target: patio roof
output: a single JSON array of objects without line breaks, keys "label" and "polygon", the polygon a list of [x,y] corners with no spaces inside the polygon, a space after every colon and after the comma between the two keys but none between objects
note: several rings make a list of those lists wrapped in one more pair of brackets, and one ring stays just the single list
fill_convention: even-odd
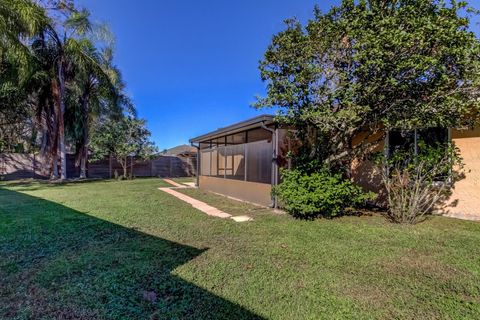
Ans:
[{"label": "patio roof", "polygon": [[209,133],[193,138],[188,141],[191,143],[198,143],[208,141],[217,138],[236,133],[260,127],[262,123],[267,126],[273,124],[275,121],[273,115],[262,115],[222,128],[218,129]]}]

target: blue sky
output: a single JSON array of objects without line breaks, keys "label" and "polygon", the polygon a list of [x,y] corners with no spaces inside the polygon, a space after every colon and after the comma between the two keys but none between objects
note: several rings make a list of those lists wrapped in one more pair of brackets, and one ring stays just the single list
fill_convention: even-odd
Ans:
[{"label": "blue sky", "polygon": [[79,0],[80,5],[90,9],[95,20],[108,23],[116,37],[116,63],[122,71],[132,97],[142,118],[146,118],[154,140],[161,150],[185,143],[193,137],[262,113],[272,113],[272,109],[257,111],[250,107],[256,96],[265,93],[265,85],[261,82],[258,69],[258,62],[262,57],[273,35],[283,29],[283,20],[292,16],[304,21],[312,17],[315,4],[319,4],[322,9],[326,11],[339,0],[183,0]]},{"label": "blue sky", "polygon": [[[271,110],[256,111],[250,107],[256,95],[265,93],[265,86],[260,80],[258,64],[273,35],[283,28],[283,19],[295,16],[304,21],[311,17],[316,0],[244,0],[240,1],[220,0],[79,0],[80,5],[90,9],[95,20],[108,23],[116,37],[116,62],[122,71],[128,86],[128,91],[135,101],[140,117],[146,118],[154,140],[161,150],[187,142],[190,138],[258,114],[271,113]],[[335,1],[321,1],[323,8],[328,9]]]}]

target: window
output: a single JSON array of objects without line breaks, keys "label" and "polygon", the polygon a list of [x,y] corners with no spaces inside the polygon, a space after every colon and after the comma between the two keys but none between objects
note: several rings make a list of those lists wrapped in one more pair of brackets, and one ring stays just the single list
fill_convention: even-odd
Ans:
[{"label": "window", "polygon": [[415,153],[415,131],[391,131],[388,135],[388,156],[390,157],[394,154],[398,152],[407,152],[413,154]]},{"label": "window", "polygon": [[[387,147],[388,145],[387,155],[390,159],[397,152],[405,153],[409,155],[413,155],[415,159],[418,155],[422,155],[428,148],[444,148],[446,153],[449,145],[449,134],[448,129],[442,128],[427,128],[423,129],[419,129],[410,131],[390,131],[388,134]],[[449,172],[439,173],[437,180],[439,181],[444,181],[449,174]],[[409,162],[405,159],[405,165]],[[402,161],[404,160],[400,159],[398,160]],[[447,169],[448,172],[451,169]]]},{"label": "window", "polygon": [[449,139],[448,136],[448,129],[442,128],[427,128],[425,129],[421,129],[410,131],[390,131],[388,135],[388,155],[391,156],[397,151],[404,152],[410,152],[413,154],[418,154],[421,150],[422,146],[432,147],[443,146],[447,147]]}]

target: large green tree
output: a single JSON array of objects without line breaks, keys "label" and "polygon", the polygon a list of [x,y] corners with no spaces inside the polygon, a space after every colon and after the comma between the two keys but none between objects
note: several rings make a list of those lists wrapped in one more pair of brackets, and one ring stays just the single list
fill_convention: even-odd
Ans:
[{"label": "large green tree", "polygon": [[128,173],[129,158],[133,172],[133,163],[135,159],[147,159],[154,155],[157,151],[154,143],[150,141],[150,133],[146,126],[146,121],[138,118],[128,115],[116,120],[110,119],[104,120],[100,119],[94,126],[94,132],[91,143],[91,148],[93,152],[93,158],[99,160],[110,156],[117,160],[120,164],[123,170],[123,177],[127,179]]},{"label": "large green tree", "polygon": [[[260,65],[262,79],[267,82],[267,95],[258,99],[256,107],[279,107],[279,119],[287,124],[294,125],[303,143],[300,160],[313,161],[347,173],[353,158],[363,156],[369,148],[373,134],[393,128],[444,127],[474,126],[479,121],[480,107],[480,41],[470,29],[470,15],[476,14],[465,1],[419,0],[343,0],[341,4],[325,13],[316,8],[314,18],[304,26],[296,20],[288,20],[286,30],[275,35]],[[362,143],[353,146],[352,139],[361,132],[367,132]]]},{"label": "large green tree", "polygon": [[[41,40],[45,41],[45,47],[48,47],[54,57],[54,62],[53,69],[55,73],[56,87],[54,91],[56,105],[56,117],[58,124],[56,127],[58,131],[58,150],[60,154],[60,179],[67,179],[66,162],[65,114],[66,110],[67,88],[67,83],[73,78],[74,72],[70,72],[70,68],[74,66],[74,62],[79,56],[88,55],[88,51],[83,51],[83,46],[79,43],[86,32],[91,31],[91,22],[88,20],[89,14],[86,10],[78,11],[72,8],[61,5],[54,9],[65,14],[66,18],[55,20],[55,24],[49,25]],[[57,150],[53,149],[53,158],[54,176],[56,176]]]},{"label": "large green tree", "polygon": [[[37,57],[51,76],[50,91],[53,108],[47,105],[47,110],[41,118],[51,123],[46,126],[50,143],[44,146],[51,158],[54,178],[67,179],[66,164],[67,140],[65,124],[70,119],[66,119],[67,109],[67,101],[73,102],[71,106],[78,105],[83,107],[83,117],[77,118],[81,123],[69,122],[76,127],[83,122],[87,127],[89,108],[89,101],[91,97],[89,93],[89,83],[109,78],[106,72],[102,67],[102,63],[99,59],[97,49],[93,44],[94,40],[109,38],[109,33],[101,26],[96,25],[90,21],[90,13],[85,9],[77,10],[72,2],[62,1],[52,1],[49,8],[50,15],[55,17],[47,26],[41,36],[35,39],[34,46]],[[81,156],[86,162],[86,146],[78,146],[82,149]],[[76,95],[75,87],[81,89],[82,93]],[[60,174],[57,168],[58,156],[60,160]],[[87,136],[87,130],[83,130],[83,135]],[[83,166],[82,176],[85,172],[85,166]],[[76,128],[71,128],[70,132],[74,132]],[[86,136],[82,140],[87,141]]]}]

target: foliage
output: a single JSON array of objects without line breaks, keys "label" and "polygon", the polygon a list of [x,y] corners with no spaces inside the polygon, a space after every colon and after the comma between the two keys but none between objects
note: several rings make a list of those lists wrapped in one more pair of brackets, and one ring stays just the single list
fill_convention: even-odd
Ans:
[{"label": "foliage", "polygon": [[[125,87],[120,72],[113,63],[113,37],[104,25],[92,22],[88,10],[77,8],[73,0],[1,0],[0,5],[0,149],[6,151],[22,150],[28,152],[39,150],[50,158],[53,178],[66,179],[66,152],[68,148],[76,153],[76,164],[81,167],[80,177],[86,177],[86,165],[88,158],[92,124],[100,117],[107,118],[117,118],[124,110],[134,114],[134,108],[130,100],[124,93]],[[61,164],[58,172],[58,157]]]},{"label": "foliage", "polygon": [[388,216],[395,223],[417,223],[428,213],[442,205],[442,201],[447,199],[454,182],[460,178],[463,165],[459,152],[456,148],[439,144],[435,146],[427,146],[424,142],[420,142],[418,152],[413,158],[409,152],[397,151],[381,164],[382,168],[382,178],[388,203]]},{"label": "foliage", "polygon": [[[352,159],[364,157],[374,142],[368,139],[375,134],[393,128],[474,126],[478,122],[480,114],[479,86],[480,82],[480,43],[475,33],[469,30],[471,15],[477,14],[463,1],[408,0],[363,1],[343,0],[340,6],[334,7],[325,14],[316,8],[314,18],[304,26],[295,20],[286,20],[286,30],[275,35],[260,65],[261,77],[267,84],[267,96],[258,98],[256,108],[279,107],[279,121],[296,128],[298,137],[303,141],[301,161],[318,161],[320,167],[327,165],[335,171],[339,170],[348,176]],[[352,146],[352,140],[360,132],[366,132],[365,139],[358,144]]]},{"label": "foliage", "polygon": [[41,76],[33,55],[28,45],[28,41],[24,40],[38,35],[46,26],[48,19],[43,9],[36,4],[28,0],[2,0],[0,4],[0,152],[7,152],[30,151],[33,147],[36,131],[32,120],[33,114],[28,98],[30,92],[34,90],[35,84]]},{"label": "foliage", "polygon": [[115,158],[121,165],[123,169],[123,178],[127,178],[127,173],[129,158],[134,159],[146,159],[154,155],[157,151],[153,143],[149,140],[150,134],[145,125],[145,120],[141,120],[128,116],[124,116],[117,120],[108,120],[98,123],[95,128],[91,143],[92,154],[92,158],[98,160],[104,159],[109,156]]},{"label": "foliage", "polygon": [[327,217],[336,217],[354,208],[364,205],[366,201],[375,199],[375,195],[371,193],[364,193],[360,187],[355,185],[350,180],[344,180],[340,174],[333,174],[326,169],[308,175],[299,170],[284,170],[282,173],[282,183],[275,187],[273,192],[279,199],[284,209],[294,216],[308,219],[320,216]]}]

